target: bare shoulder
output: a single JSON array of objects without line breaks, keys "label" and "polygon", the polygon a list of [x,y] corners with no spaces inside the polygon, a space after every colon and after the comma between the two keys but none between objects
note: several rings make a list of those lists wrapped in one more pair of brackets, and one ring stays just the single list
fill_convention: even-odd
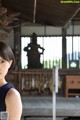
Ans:
[{"label": "bare shoulder", "polygon": [[[9,115],[9,119],[12,120],[13,120],[13,118],[16,120],[20,120],[20,119],[22,112],[22,104],[20,94],[16,89],[12,88],[7,92],[7,93],[5,101],[6,105],[6,111],[8,111]],[[15,117],[14,118],[14,116],[15,116]]]},{"label": "bare shoulder", "polygon": [[7,102],[9,99],[13,101],[16,100],[21,100],[21,98],[20,94],[16,89],[12,88],[7,92],[6,99]]},{"label": "bare shoulder", "polygon": [[7,97],[13,97],[11,96],[16,97],[20,97],[20,94],[16,89],[12,88],[8,91],[6,98]]}]

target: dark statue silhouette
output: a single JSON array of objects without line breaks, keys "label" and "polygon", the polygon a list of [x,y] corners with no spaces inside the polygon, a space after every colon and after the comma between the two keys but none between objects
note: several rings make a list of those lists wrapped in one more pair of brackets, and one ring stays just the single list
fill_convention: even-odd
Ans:
[{"label": "dark statue silhouette", "polygon": [[[40,55],[43,54],[44,50],[44,48],[43,48],[38,44],[37,43],[37,36],[34,32],[32,35],[31,43],[27,44],[29,45],[25,47],[24,50],[25,51],[27,52],[28,62],[28,67],[29,69],[36,68],[43,68],[43,66],[40,62]],[[41,51],[43,52],[39,52],[38,48],[39,49],[43,50]]]}]

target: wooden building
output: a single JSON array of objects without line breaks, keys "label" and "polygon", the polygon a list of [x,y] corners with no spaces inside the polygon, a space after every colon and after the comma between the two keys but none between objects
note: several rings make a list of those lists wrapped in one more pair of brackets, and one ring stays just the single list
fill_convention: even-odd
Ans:
[{"label": "wooden building", "polygon": [[[71,69],[67,69],[66,46],[66,36],[69,35],[73,36],[75,35],[80,36],[80,31],[79,33],[80,27],[80,3],[64,3],[65,1],[48,0],[44,1],[36,0],[29,0],[25,1],[19,0],[4,0],[2,1],[1,2],[1,8],[3,7],[7,9],[5,13],[4,9],[2,9],[1,14],[3,14],[3,17],[1,16],[0,20],[1,25],[1,35],[2,33],[2,32],[8,34],[8,36],[4,41],[9,43],[14,51],[16,62],[17,63],[14,70],[10,72],[9,73],[6,77],[8,81],[12,81],[13,83],[20,92],[24,95],[33,95],[31,94],[38,95],[36,94],[41,95],[39,94],[46,95],[51,95],[51,87],[50,82],[52,79],[52,69],[28,69],[22,70],[21,67],[21,36],[31,36],[34,31],[37,35],[38,36],[51,36],[58,35],[62,36],[62,67],[63,68],[59,69],[60,82],[59,80],[60,89],[58,95],[68,97],[68,84],[71,84],[67,82],[68,77],[70,80],[71,78],[71,83],[76,84],[72,86],[72,89],[79,89],[79,74],[79,68]],[[76,29],[74,32],[74,27],[76,27]],[[78,79],[76,82],[75,83],[75,79]],[[73,75],[77,77],[76,78],[74,77],[73,76]],[[7,16],[5,17],[4,15],[5,14]],[[35,84],[34,86],[34,82],[35,80]],[[79,93],[75,93],[78,94],[79,96]],[[1,41],[2,39],[2,38],[0,39]],[[4,18],[4,22],[3,20]],[[73,24],[74,22],[74,26]],[[72,75],[72,79],[71,77]]]},{"label": "wooden building", "polygon": [[[22,69],[22,60],[21,62],[22,50],[21,52],[22,47],[21,38],[24,37],[28,37],[32,38],[32,33],[36,33],[37,37],[57,37],[61,36],[62,38],[62,49],[61,68],[60,67],[58,71],[59,72],[58,89],[57,98],[59,105],[58,103],[57,110],[57,116],[65,116],[70,117],[75,115],[79,117],[80,115],[80,114],[77,114],[80,108],[79,106],[79,99],[74,98],[72,99],[74,100],[68,98],[77,96],[77,98],[80,96],[80,43],[80,0],[70,0],[72,1],[66,0],[14,0],[3,0],[1,1],[0,2],[0,41],[4,41],[10,45],[14,53],[16,61],[16,65],[14,69],[15,70],[10,71],[6,77],[7,81],[13,83],[16,88],[20,93],[22,98],[24,110],[23,111],[24,120],[27,115],[29,120],[46,120],[46,118],[50,120],[52,119],[52,106],[51,99],[53,92],[53,68],[42,68],[41,63],[40,65],[39,63],[39,67],[41,66],[41,68],[33,68]],[[78,45],[77,43],[78,48],[77,59],[71,59],[75,57],[76,55],[74,56],[72,50],[72,56],[71,56],[69,63],[75,63],[76,67],[75,68],[66,64],[68,59],[67,55],[67,49],[68,47],[66,37],[68,36],[72,37],[72,48],[71,48],[73,51],[73,38],[74,36],[78,38]],[[67,104],[71,105],[71,109],[67,108]],[[41,110],[39,105],[37,106],[38,101],[41,105]],[[36,104],[33,104],[36,99]],[[75,41],[74,46],[76,46],[76,42]],[[32,104],[32,106],[30,106],[30,101]],[[46,102],[48,104],[42,105]],[[49,51],[49,53],[53,52],[54,51]],[[66,107],[63,107],[65,103]],[[35,65],[36,63],[38,61],[35,61]],[[55,47],[58,49],[58,46]],[[56,51],[56,55],[57,53],[57,49]],[[23,58],[23,62],[25,61]],[[71,102],[72,100],[73,104]],[[38,58],[40,57],[39,55]],[[30,59],[29,60],[31,63]],[[39,99],[36,98],[38,97]],[[28,102],[28,107],[27,105]],[[35,118],[30,118],[33,117]]]}]

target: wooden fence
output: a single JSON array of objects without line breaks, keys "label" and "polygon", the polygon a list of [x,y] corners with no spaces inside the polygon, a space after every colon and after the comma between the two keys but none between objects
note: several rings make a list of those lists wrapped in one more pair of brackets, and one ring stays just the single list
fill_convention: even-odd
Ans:
[{"label": "wooden fence", "polygon": [[52,81],[53,83],[52,76],[52,70],[48,71],[50,70],[27,70],[29,71],[13,72],[8,74],[7,79],[8,81],[12,82],[19,91],[21,94],[22,95],[43,95],[50,94],[52,91],[53,84]]}]

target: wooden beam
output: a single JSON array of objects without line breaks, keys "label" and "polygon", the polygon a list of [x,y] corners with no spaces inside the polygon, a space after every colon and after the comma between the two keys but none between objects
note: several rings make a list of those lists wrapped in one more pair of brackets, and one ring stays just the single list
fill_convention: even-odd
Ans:
[{"label": "wooden beam", "polygon": [[63,28],[66,28],[70,25],[71,21],[80,10],[80,5],[79,7],[71,17],[68,21],[64,26]]}]

